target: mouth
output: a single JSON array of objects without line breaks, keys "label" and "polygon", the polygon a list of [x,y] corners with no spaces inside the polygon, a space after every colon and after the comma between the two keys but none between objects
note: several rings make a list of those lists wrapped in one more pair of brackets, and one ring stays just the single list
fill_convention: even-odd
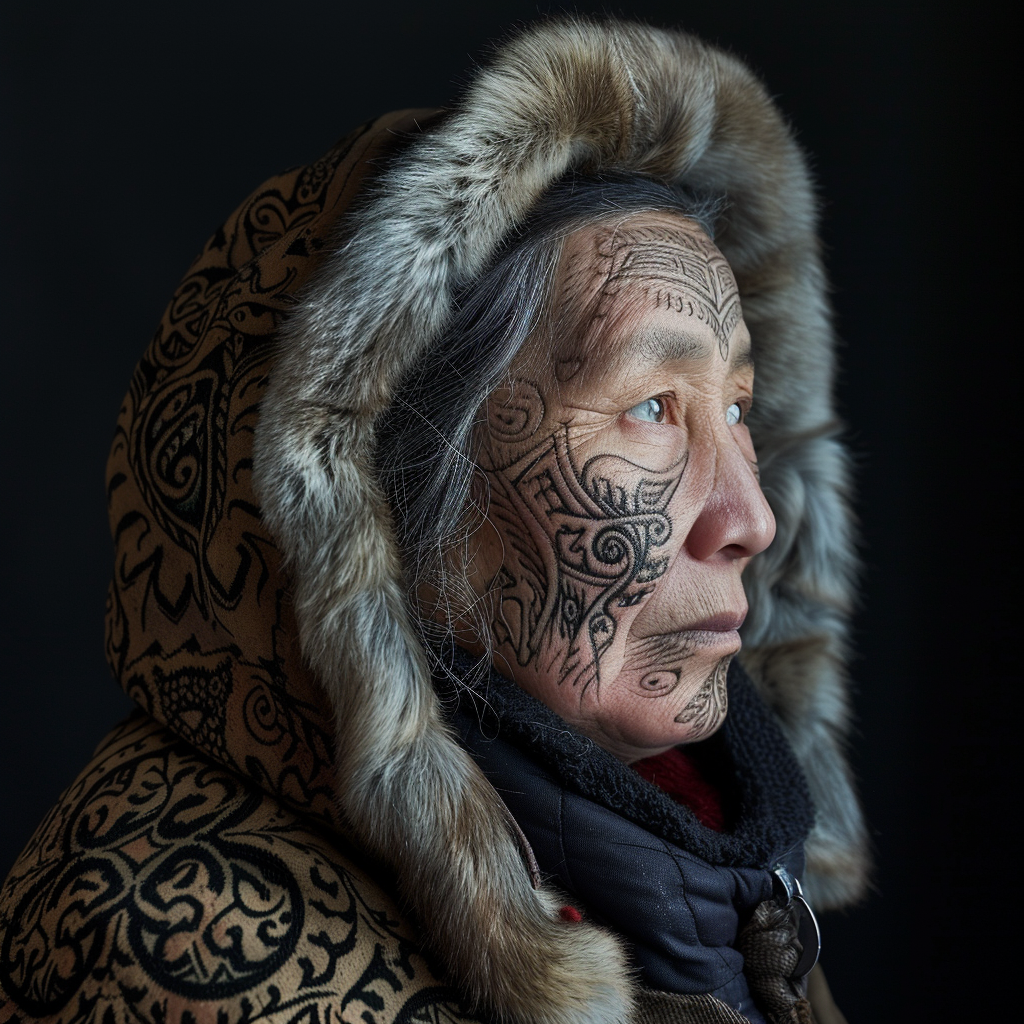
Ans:
[{"label": "mouth", "polygon": [[[727,609],[709,614],[701,618],[663,632],[633,634],[633,642],[656,648],[664,656],[671,650],[684,657],[702,651],[709,653],[713,650],[720,654],[736,654],[743,645],[738,631],[747,617],[748,609],[745,601],[737,608]],[[658,623],[663,626],[668,623]]]},{"label": "mouth", "polygon": [[683,627],[682,632],[693,633],[732,633],[738,631],[745,620],[748,610],[745,608],[740,611],[725,611],[715,614]]},{"label": "mouth", "polygon": [[671,632],[634,639],[646,649],[652,645],[662,659],[669,657],[687,658],[698,653],[709,656],[721,657],[738,653],[742,646],[739,630],[745,620],[747,612],[745,607],[740,610],[729,610],[709,615]]}]

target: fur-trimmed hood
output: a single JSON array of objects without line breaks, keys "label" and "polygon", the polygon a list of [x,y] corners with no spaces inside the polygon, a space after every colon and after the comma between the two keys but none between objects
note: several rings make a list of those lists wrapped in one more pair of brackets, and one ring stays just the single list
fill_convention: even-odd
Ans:
[{"label": "fur-trimmed hood", "polygon": [[781,720],[810,784],[818,816],[807,847],[807,887],[817,907],[842,906],[862,893],[867,868],[863,827],[841,749],[848,716],[842,662],[853,565],[846,465],[832,409],[833,339],[818,246],[814,197],[801,153],[762,85],[735,59],[682,34],[625,24],[557,21],[531,29],[500,48],[451,112],[430,121],[424,112],[392,116],[366,127],[318,163],[266,184],[214,236],[179,290],[126,398],[110,463],[109,483],[118,562],[108,615],[108,654],[122,684],[151,714],[272,793],[346,834],[393,868],[430,945],[465,992],[513,1021],[623,1021],[631,1000],[627,965],[615,938],[595,927],[561,922],[556,895],[532,884],[514,826],[497,795],[443,725],[406,593],[390,510],[374,471],[374,429],[404,374],[437,339],[459,290],[473,281],[550,183],[566,173],[635,172],[725,195],[729,206],[715,239],[734,269],[757,358],[758,404],[749,421],[778,528],[775,542],[744,575],[751,611],[744,632],[743,663]]}]

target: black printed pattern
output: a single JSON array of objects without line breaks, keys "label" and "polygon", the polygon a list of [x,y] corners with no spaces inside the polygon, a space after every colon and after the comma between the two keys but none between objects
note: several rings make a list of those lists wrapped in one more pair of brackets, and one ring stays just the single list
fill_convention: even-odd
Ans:
[{"label": "black printed pattern", "polygon": [[414,933],[387,895],[354,862],[337,809],[330,710],[302,662],[286,577],[252,491],[253,434],[281,319],[334,233],[336,217],[361,190],[364,177],[417,125],[415,115],[391,115],[354,132],[317,163],[272,178],[231,215],[203,248],[172,300],[124,398],[108,466],[108,498],[115,558],[107,609],[106,653],[115,676],[142,711],[113,735],[42,825],[0,891],[0,1022],[45,1016],[48,1020],[193,1024],[195,1020],[378,1024],[470,1021],[418,952]]},{"label": "black printed pattern", "polygon": [[263,524],[251,483],[254,435],[282,318],[333,236],[336,217],[361,190],[363,178],[413,124],[410,117],[389,116],[355,131],[314,164],[273,177],[245,201],[211,237],[180,284],[134,374],[120,411],[108,468],[108,504],[115,549],[114,573],[108,597],[106,651],[113,673],[135,702],[176,734],[295,809],[337,828],[330,708],[301,660],[289,590],[276,545]]},{"label": "black printed pattern", "polygon": [[281,806],[137,714],[118,730],[35,835],[6,884],[0,900],[0,983],[10,1002],[0,1002],[0,1021],[14,1010],[64,1021],[164,1021],[178,1018],[181,1007],[215,1007],[223,1024],[257,1021],[463,1022],[471,1020],[431,973],[389,899],[332,843],[312,832]]}]

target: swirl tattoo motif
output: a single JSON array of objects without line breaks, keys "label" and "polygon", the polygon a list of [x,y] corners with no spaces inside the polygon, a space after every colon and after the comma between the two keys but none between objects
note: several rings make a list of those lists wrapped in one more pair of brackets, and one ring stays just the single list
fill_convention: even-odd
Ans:
[{"label": "swirl tattoo motif", "polygon": [[583,688],[600,682],[601,657],[614,641],[622,608],[637,606],[653,591],[654,582],[664,574],[669,561],[657,552],[670,538],[673,524],[666,510],[685,469],[686,458],[660,473],[614,455],[597,455],[577,469],[572,457],[568,427],[564,425],[539,443],[529,444],[544,418],[543,400],[536,384],[517,380],[510,402],[488,412],[492,438],[487,469],[492,484],[490,515],[501,523],[506,549],[505,563],[495,582],[501,594],[494,626],[496,639],[514,649],[519,665],[538,664],[548,670],[558,658],[561,683]]},{"label": "swirl tattoo motif", "polygon": [[545,411],[545,405],[537,385],[526,380],[517,380],[506,400],[500,403],[494,402],[488,404],[488,425],[491,436],[502,445],[513,445],[533,438],[542,423]]},{"label": "swirl tattoo motif", "polygon": [[662,697],[674,692],[680,683],[684,663],[694,652],[685,637],[675,633],[647,637],[638,641],[631,652],[630,669],[635,681],[635,689],[644,697]]}]

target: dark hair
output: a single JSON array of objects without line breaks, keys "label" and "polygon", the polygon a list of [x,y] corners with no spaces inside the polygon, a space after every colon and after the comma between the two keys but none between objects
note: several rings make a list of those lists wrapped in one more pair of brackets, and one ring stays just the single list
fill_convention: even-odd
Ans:
[{"label": "dark hair", "polygon": [[[430,583],[443,597],[455,597],[461,610],[472,606],[465,579],[451,579],[444,554],[465,541],[476,522],[468,514],[471,481],[475,470],[474,433],[487,399],[507,377],[512,362],[548,311],[551,287],[566,238],[576,230],[619,216],[666,210],[696,221],[712,237],[722,201],[637,175],[599,177],[565,177],[550,187],[518,230],[505,240],[482,275],[454,298],[452,315],[442,334],[397,388],[390,412],[379,425],[376,450],[377,470],[392,508],[408,583],[414,593],[422,583]],[[436,640],[438,631],[425,622],[425,637]],[[477,630],[486,643],[488,629]]]}]

